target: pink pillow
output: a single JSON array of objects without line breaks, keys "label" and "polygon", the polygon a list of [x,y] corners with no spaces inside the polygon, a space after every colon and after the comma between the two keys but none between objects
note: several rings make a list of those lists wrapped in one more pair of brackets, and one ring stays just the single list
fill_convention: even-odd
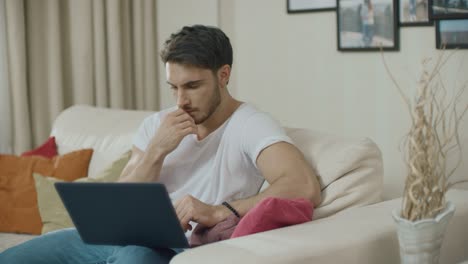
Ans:
[{"label": "pink pillow", "polygon": [[53,137],[49,137],[47,141],[37,148],[33,150],[26,152],[22,153],[21,156],[34,156],[32,155],[40,156],[48,158],[53,158],[53,157],[58,155],[57,150],[56,142],[55,141],[55,137],[51,136]]},{"label": "pink pillow", "polygon": [[271,197],[269,198],[265,198],[254,207],[240,220],[231,237],[232,238],[238,237],[279,228],[311,221],[313,213],[313,204],[309,201],[303,198],[295,199],[286,199]]}]

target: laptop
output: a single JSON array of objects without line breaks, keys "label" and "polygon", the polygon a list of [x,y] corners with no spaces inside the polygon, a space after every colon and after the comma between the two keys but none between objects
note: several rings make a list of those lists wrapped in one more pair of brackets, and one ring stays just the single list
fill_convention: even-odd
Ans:
[{"label": "laptop", "polygon": [[181,226],[165,186],[159,183],[84,183],[56,182],[55,187],[63,202],[79,234],[84,242],[89,244],[112,245],[135,245],[153,248],[188,248],[189,244]]}]

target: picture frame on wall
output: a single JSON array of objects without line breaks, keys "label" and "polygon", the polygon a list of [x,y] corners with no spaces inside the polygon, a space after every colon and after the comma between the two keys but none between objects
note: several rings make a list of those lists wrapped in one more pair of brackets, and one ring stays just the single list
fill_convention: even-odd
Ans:
[{"label": "picture frame on wall", "polygon": [[337,0],[337,29],[338,51],[380,51],[381,46],[384,51],[395,51],[399,50],[399,42],[397,16],[397,0]]},{"label": "picture frame on wall", "polygon": [[399,26],[431,26],[435,23],[430,19],[429,14],[429,0],[399,0],[398,4],[399,10]]},{"label": "picture frame on wall", "polygon": [[450,20],[440,20],[436,22],[436,49],[468,49],[468,19],[452,19]]},{"label": "picture frame on wall", "polygon": [[336,0],[287,0],[287,12],[290,13],[295,13],[314,12],[331,11],[335,11],[336,9]]},{"label": "picture frame on wall", "polygon": [[468,18],[468,0],[429,0],[429,15],[430,19],[438,20],[441,19],[461,19]]}]

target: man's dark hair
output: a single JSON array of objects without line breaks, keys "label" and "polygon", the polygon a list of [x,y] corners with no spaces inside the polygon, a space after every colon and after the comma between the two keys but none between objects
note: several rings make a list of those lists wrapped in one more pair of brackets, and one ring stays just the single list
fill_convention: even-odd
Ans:
[{"label": "man's dark hair", "polygon": [[160,54],[161,58],[164,63],[171,62],[194,66],[211,70],[215,72],[222,66],[227,64],[232,67],[233,55],[232,47],[229,39],[219,28],[201,25],[195,25],[191,26],[184,26],[179,32],[172,34],[166,42]]}]

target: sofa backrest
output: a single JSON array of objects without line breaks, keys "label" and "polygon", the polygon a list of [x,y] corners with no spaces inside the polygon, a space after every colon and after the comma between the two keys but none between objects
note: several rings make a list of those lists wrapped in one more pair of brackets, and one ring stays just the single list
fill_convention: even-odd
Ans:
[{"label": "sofa backrest", "polygon": [[68,152],[84,148],[94,148],[93,156],[88,171],[88,177],[93,178],[103,169],[116,160],[124,153],[131,149],[134,134],[145,117],[149,116],[153,112],[102,108],[84,105],[75,105],[63,111],[56,119],[53,125],[51,135],[56,137],[56,141],[58,148],[58,153],[61,155]]},{"label": "sofa backrest", "polygon": [[[322,187],[322,204],[314,211],[314,219],[325,217],[338,212],[346,208],[365,205],[381,201],[383,185],[383,168],[380,150],[369,138],[350,139],[305,129],[286,128],[287,133],[302,152],[318,176]],[[75,150],[86,148],[93,148],[94,152],[89,168],[88,177],[94,177],[104,168],[131,148],[134,134],[145,117],[149,116],[153,112],[102,108],[83,105],[77,105],[64,110],[57,118],[54,123],[51,135],[55,136],[59,154],[63,154]],[[265,183],[264,188],[269,184]]]}]

